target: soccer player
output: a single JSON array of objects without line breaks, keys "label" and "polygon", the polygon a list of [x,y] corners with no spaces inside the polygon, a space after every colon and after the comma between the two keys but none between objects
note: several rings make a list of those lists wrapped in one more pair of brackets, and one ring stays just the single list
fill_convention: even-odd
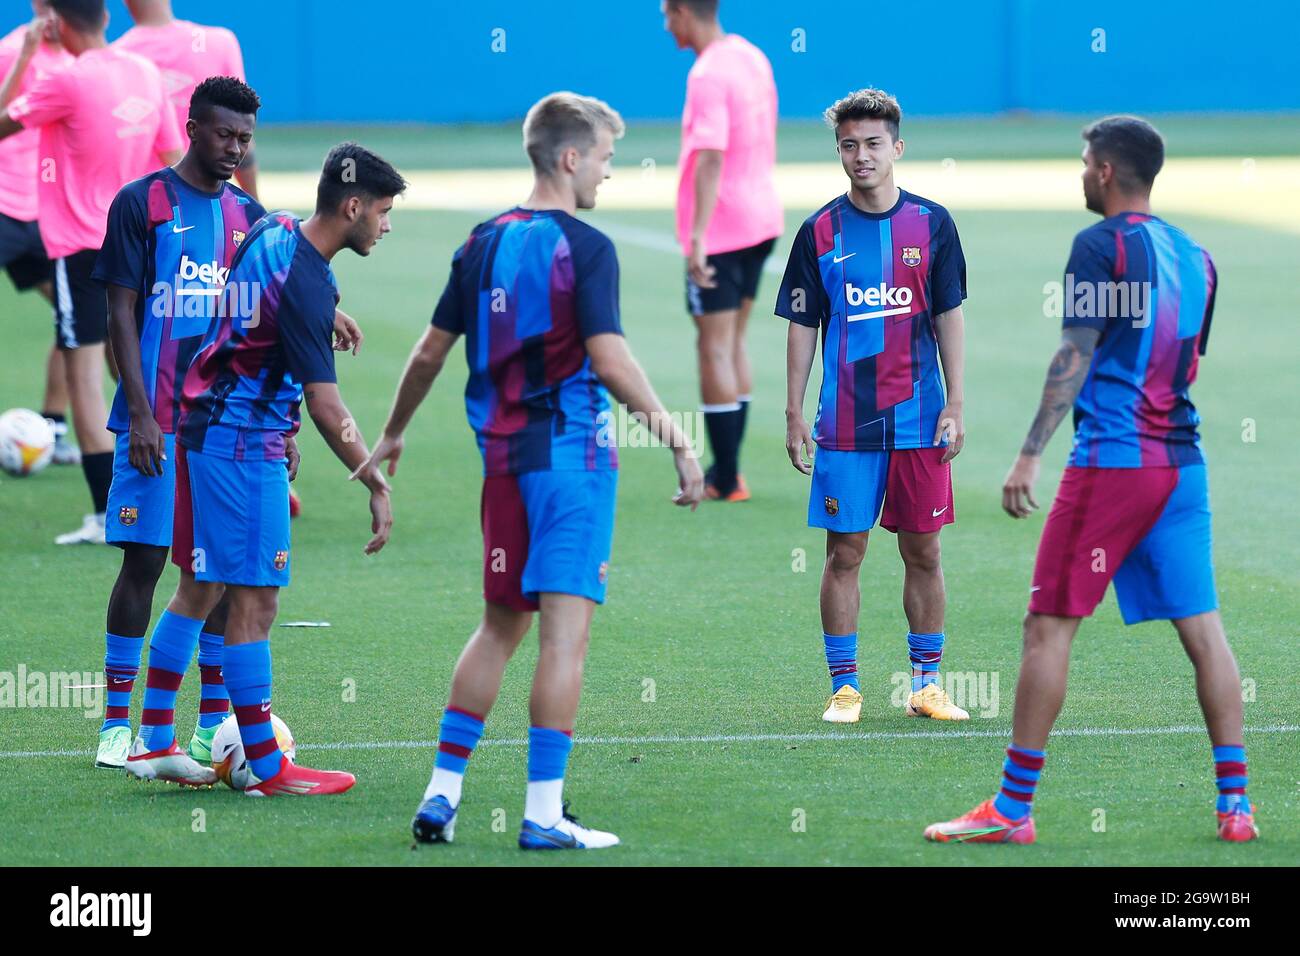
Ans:
[{"label": "soccer player", "polygon": [[725,33],[718,19],[719,0],[662,0],[665,26],[680,47],[693,49],[697,58],[689,74],[683,119],[677,211],[678,238],[686,258],[687,308],[696,325],[702,408],[714,460],[706,475],[706,494],[710,499],[736,502],[749,500],[750,491],[740,471],[740,455],[752,393],[752,373],[744,336],[766,260],[785,225],[775,185],[777,94],[771,65],[761,51],[739,35]]},{"label": "soccer player", "polygon": [[672,448],[680,485],[674,503],[694,508],[703,496],[703,476],[688,440],[668,416],[621,335],[616,252],[608,237],[574,217],[577,210],[594,208],[598,186],[609,176],[615,141],[625,132],[622,119],[605,102],[571,93],[555,93],[534,104],[524,122],[524,141],[536,178],[527,201],[477,226],[453,257],[450,278],[427,330],[412,351],[385,428],[367,465],[388,461],[391,476],[404,446],[404,431],[460,335],[465,335],[469,377],[465,393],[467,415],[483,456],[484,617],[457,662],[430,783],[411,825],[419,842],[451,842],[467,763],[484,730],[484,722],[497,697],[506,665],[540,610],[540,653],[531,696],[526,800],[519,845],[526,849],[597,849],[619,843],[615,835],[578,825],[561,801],[593,611],[605,598],[614,520],[618,454],[608,440],[609,391],[635,413],[646,415],[652,434]]},{"label": "soccer player", "polygon": [[[154,595],[172,540],[176,488],[174,434],[180,419],[181,390],[190,365],[216,312],[216,295],[236,253],[265,210],[245,192],[229,183],[250,148],[260,102],[256,93],[235,77],[212,77],[193,91],[186,128],[190,146],[182,161],[124,186],[110,208],[107,234],[92,277],[108,287],[109,331],[121,375],[107,427],[117,435],[106,523],[106,540],[122,549],[122,564],[108,604],[105,671],[110,686],[95,766],[122,770],[131,745],[129,702],[140,663]],[[228,700],[221,677],[225,606],[223,602],[205,623],[165,611],[151,640],[150,663],[170,661],[170,672],[183,673],[190,662],[172,652],[198,642],[202,689],[199,720],[187,751],[197,762],[210,763],[212,738],[227,712]],[[159,720],[157,710],[172,711],[176,688],[152,685],[145,691],[143,739],[150,750],[167,749],[173,723]],[[296,449],[287,441],[291,472],[297,465]]]},{"label": "soccer player", "polygon": [[[115,47],[140,55],[154,63],[160,70],[168,96],[176,112],[179,126],[183,129],[187,121],[193,92],[201,81],[212,76],[232,76],[242,81],[246,79],[241,49],[236,36],[226,28],[202,25],[174,17],[171,0],[126,0],[126,5],[135,25],[114,43]],[[237,181],[249,195],[256,197],[256,158],[251,144],[235,176]]]},{"label": "soccer player", "polygon": [[[221,669],[253,777],[245,792],[251,796],[336,794],[353,787],[352,774],[306,768],[284,759],[271,724],[271,662],[269,635],[278,608],[278,591],[290,581],[289,481],[297,464],[291,441],[299,426],[299,405],[305,398],[310,415],[329,447],[369,488],[373,535],[364,552],[377,553],[388,540],[392,523],[388,484],[375,468],[364,466],[369,454],[337,387],[332,345],[339,294],[330,262],[345,248],[365,257],[391,228],[388,213],[407,185],[391,164],[355,143],[344,143],[329,152],[319,181],[315,213],[305,222],[284,211],[263,217],[239,245],[221,297],[219,312],[185,378],[176,444],[177,495],[173,558],[182,575],[167,612],[192,623],[185,629],[171,629],[158,644],[162,620],[155,629],[146,686],[176,691],[199,637],[196,625],[212,612],[224,589],[229,602]],[[147,710],[125,766],[131,775],[192,785],[211,784],[216,775],[179,749],[169,729],[173,715],[161,698],[159,708]]]},{"label": "soccer player", "polygon": [[[52,266],[41,240],[38,222],[37,184],[40,173],[38,130],[27,130],[0,143],[0,267],[8,271],[17,291],[35,290],[53,306]],[[73,58],[63,48],[46,0],[32,0],[33,20],[14,29],[0,41],[0,109],[58,67],[66,65]],[[48,357],[42,413],[55,430],[56,442],[52,461],[56,464],[80,464],[80,452],[69,440],[65,414],[69,404],[63,360],[56,346],[52,345]]]},{"label": "soccer player", "polygon": [[1085,127],[1082,180],[1086,207],[1104,218],[1076,235],[1067,265],[1062,341],[1049,367],[1040,405],[1025,442],[1003,485],[1003,509],[1014,518],[1028,517],[1038,506],[1033,494],[1042,452],[1071,405],[1076,429],[1068,463],[1043,531],[1033,575],[1011,737],[999,792],[965,815],[927,828],[925,838],[940,842],[1034,843],[1037,834],[1031,811],[1050,731],[1064,701],[1071,644],[1081,621],[1098,606],[1112,579],[1125,624],[1170,619],[1196,671],[1197,694],[1208,727],[1218,790],[1218,837],[1241,843],[1258,837],[1248,797],[1240,677],[1220,619],[1213,571],[1206,466],[1189,391],[1207,344],[1218,278],[1211,259],[1187,234],[1153,214],[1149,195],[1164,158],[1163,138],[1147,121],[1134,116],[1109,116]]},{"label": "soccer player", "polygon": [[[824,646],[833,691],[822,719],[847,724],[859,720],[862,702],[856,662],[860,592],[858,578],[871,527],[877,522],[896,535],[904,567],[903,605],[907,619],[911,688],[906,715],[963,721],[970,715],[952,703],[939,681],[939,671],[945,640],[945,591],[940,559],[940,528],[954,521],[950,463],[963,446],[965,261],[953,218],[942,206],[896,187],[893,167],[905,150],[898,131],[902,112],[894,97],[878,89],[863,89],[833,104],[826,113],[850,188],[805,220],[794,241],[775,310],[788,320],[786,446],[793,467],[812,476],[808,523],[828,532],[820,598]],[[823,377],[814,429],[811,434],[803,416],[804,398],[821,328]],[[815,461],[804,460],[816,442]]]},{"label": "soccer player", "polygon": [[102,387],[108,304],[102,286],[90,277],[106,232],[108,210],[120,186],[149,172],[160,154],[170,163],[179,159],[182,143],[156,67],[140,57],[108,47],[105,35],[108,19],[103,0],[50,0],[63,46],[76,60],[35,83],[0,115],[0,140],[28,129],[40,129],[39,154],[48,165],[39,182],[40,231],[44,246],[54,263],[57,343],[64,362],[74,421],[93,508],[78,530],[55,538],[58,544],[104,543],[107,496],[112,477],[113,441],[106,427],[107,416]]}]

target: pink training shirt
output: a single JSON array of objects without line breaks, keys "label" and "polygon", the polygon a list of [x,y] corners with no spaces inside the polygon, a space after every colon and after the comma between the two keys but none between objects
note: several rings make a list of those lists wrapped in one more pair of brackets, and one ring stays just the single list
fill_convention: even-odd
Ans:
[{"label": "pink training shirt", "polygon": [[677,207],[678,237],[685,254],[689,255],[695,203],[695,153],[700,150],[719,150],[724,153],[718,201],[705,234],[705,252],[710,255],[751,247],[781,234],[784,227],[783,212],[775,185],[777,92],[770,63],[759,49],[737,34],[726,34],[704,49],[689,73],[679,163],[680,177]]},{"label": "pink training shirt", "polygon": [[179,130],[184,134],[192,94],[199,83],[213,76],[232,76],[241,80],[245,79],[243,58],[238,40],[230,30],[220,27],[206,26],[179,19],[165,25],[153,26],[134,26],[112,45],[117,48],[142,56],[157,66],[161,73],[166,93],[175,110]]},{"label": "pink training shirt", "polygon": [[155,157],[184,146],[169,106],[158,69],[142,57],[109,47],[89,50],[39,82],[9,105],[8,115],[27,129],[40,128],[39,226],[47,254],[54,260],[80,251],[101,248],[106,233],[108,209],[121,186],[156,169]]},{"label": "pink training shirt", "polygon": [[[38,201],[37,196],[39,131],[25,130],[0,142],[0,213],[22,222],[32,222],[38,218]],[[73,58],[64,48],[41,42],[17,87],[17,95],[21,95],[55,69],[71,62]],[[0,83],[20,54],[28,25],[22,25],[0,40]]]}]

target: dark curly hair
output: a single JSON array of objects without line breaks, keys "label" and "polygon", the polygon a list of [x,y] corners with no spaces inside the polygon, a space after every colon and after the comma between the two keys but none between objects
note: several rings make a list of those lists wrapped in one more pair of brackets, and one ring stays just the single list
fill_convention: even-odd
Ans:
[{"label": "dark curly hair", "polygon": [[228,76],[216,76],[205,79],[197,86],[191,97],[188,115],[190,119],[201,120],[215,107],[221,107],[243,115],[256,115],[261,105],[260,98],[254,90],[237,78]]}]

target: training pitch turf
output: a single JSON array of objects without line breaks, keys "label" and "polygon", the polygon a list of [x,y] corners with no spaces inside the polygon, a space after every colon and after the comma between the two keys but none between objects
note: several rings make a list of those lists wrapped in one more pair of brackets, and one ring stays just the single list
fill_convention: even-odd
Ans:
[{"label": "training pitch turf", "polygon": [[[748,505],[704,505],[693,515],[668,504],[676,482],[666,450],[624,449],[609,603],[596,616],[567,795],[583,822],[620,833],[625,846],[600,854],[524,855],[514,847],[523,800],[527,699],[536,639],[518,654],[468,774],[455,845],[411,850],[408,822],[426,782],[454,659],[480,614],[479,458],[462,414],[463,355],[459,349],[410,429],[394,492],[395,536],[382,555],[366,559],[367,501],[307,422],[302,432],[304,515],[294,523],[294,584],[281,595],[280,621],[330,621],[330,629],[274,629],[275,709],[294,728],[304,763],[355,772],[357,788],[335,799],[252,801],[223,788],[195,793],[92,769],[97,721],[72,708],[0,709],[0,864],[555,864],[1212,865],[1294,863],[1300,848],[1296,762],[1300,701],[1294,486],[1292,278],[1300,236],[1207,217],[1175,219],[1215,255],[1221,282],[1209,351],[1194,390],[1210,465],[1218,581],[1226,625],[1247,682],[1246,739],[1262,841],[1245,847],[1214,840],[1212,762],[1193,692],[1192,672],[1168,624],[1124,628],[1111,596],[1077,637],[1069,693],[1035,804],[1041,842],[1033,848],[928,846],[919,838],[924,824],[962,812],[994,792],[1011,716],[1028,579],[1044,512],[1018,523],[1000,513],[1000,484],[1030,421],[1059,326],[1043,314],[1043,283],[1059,279],[1073,233],[1094,220],[1087,212],[954,210],[969,264],[967,448],[955,465],[957,523],[942,536],[949,598],[945,670],[969,675],[981,692],[971,721],[956,726],[904,718],[894,676],[907,668],[900,565],[892,535],[875,531],[864,567],[859,667],[866,699],[861,724],[836,729],[818,720],[828,692],[816,602],[823,535],[806,527],[807,480],[790,467],[783,448],[785,322],[770,315],[779,276],[767,274],[749,334],[757,387],[742,465],[755,497]],[[88,504],[80,469],[51,468],[31,480],[0,479],[0,672],[100,671],[105,609],[118,558],[112,549],[56,549],[51,539],[78,524]],[[378,431],[409,348],[423,329],[473,214],[397,210],[393,232],[367,261],[344,253],[336,262],[345,307],[368,334],[361,357],[339,359],[341,389],[367,437]],[[680,258],[665,250],[671,212],[615,210],[589,216],[620,240],[625,331],[669,409],[689,412],[697,403],[691,325],[684,312]],[[9,350],[0,407],[37,407],[51,322],[44,304],[0,281],[0,309]],[[1069,443],[1063,428],[1046,453],[1038,501],[1049,506]],[[186,740],[198,708],[196,668],[178,695],[178,732]],[[157,593],[160,610],[176,581],[170,567]],[[802,210],[789,209],[783,259]]]}]

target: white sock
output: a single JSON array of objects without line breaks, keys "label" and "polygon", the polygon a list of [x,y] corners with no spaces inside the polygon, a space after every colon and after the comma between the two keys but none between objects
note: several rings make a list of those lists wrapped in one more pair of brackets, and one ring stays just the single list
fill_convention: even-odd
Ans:
[{"label": "white sock", "polygon": [[562,798],[563,778],[554,780],[532,781],[527,784],[524,818],[543,827],[554,827],[560,822],[563,810]]},{"label": "white sock", "polygon": [[435,767],[429,784],[424,795],[425,800],[437,795],[445,796],[453,808],[458,807],[461,798],[464,775],[444,768]]}]

